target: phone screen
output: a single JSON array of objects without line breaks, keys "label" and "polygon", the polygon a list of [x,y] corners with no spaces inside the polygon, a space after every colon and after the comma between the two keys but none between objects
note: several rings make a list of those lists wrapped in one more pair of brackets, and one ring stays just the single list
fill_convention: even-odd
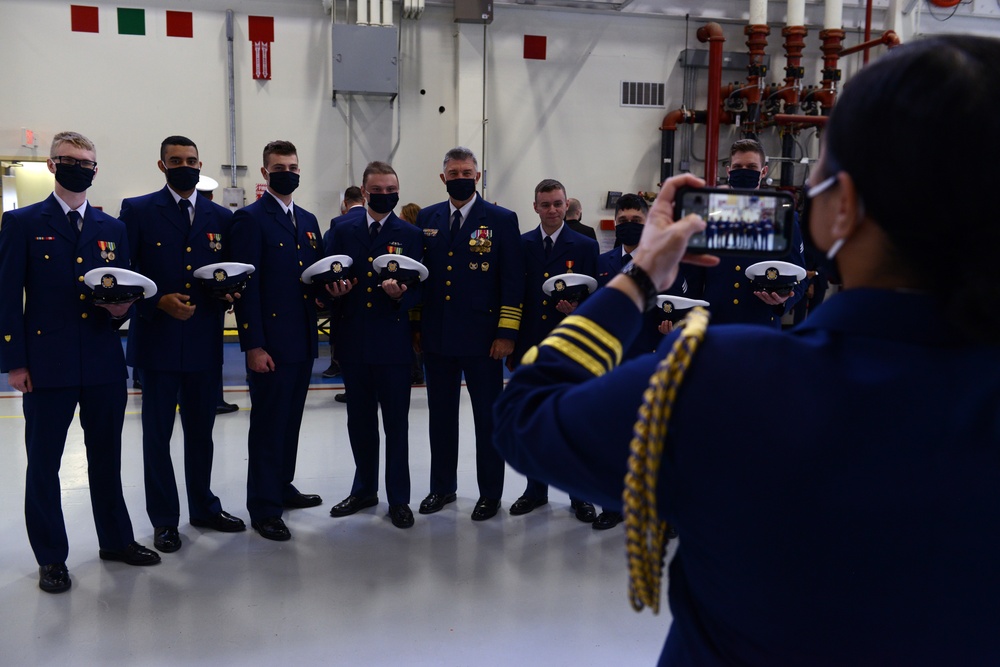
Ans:
[{"label": "phone screen", "polygon": [[725,253],[782,255],[788,252],[794,213],[792,196],[783,192],[763,192],[756,190],[703,189],[699,190],[688,190],[682,193],[680,203],[681,215],[696,213],[704,219],[707,226],[705,230],[693,236],[687,245],[690,249]]}]

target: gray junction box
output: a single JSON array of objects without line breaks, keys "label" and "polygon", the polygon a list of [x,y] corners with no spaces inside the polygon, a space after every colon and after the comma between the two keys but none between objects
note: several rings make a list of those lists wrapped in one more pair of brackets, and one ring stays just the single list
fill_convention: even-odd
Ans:
[{"label": "gray junction box", "polygon": [[398,28],[394,26],[365,26],[342,24],[332,24],[332,76],[334,105],[338,94],[384,95],[393,98],[398,94]]}]

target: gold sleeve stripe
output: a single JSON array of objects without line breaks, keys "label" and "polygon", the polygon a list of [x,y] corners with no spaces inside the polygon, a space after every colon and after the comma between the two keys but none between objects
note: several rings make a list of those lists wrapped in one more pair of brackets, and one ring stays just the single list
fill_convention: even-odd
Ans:
[{"label": "gold sleeve stripe", "polygon": [[505,306],[501,306],[500,311],[501,315],[505,315],[520,318],[523,310],[519,307]]},{"label": "gold sleeve stripe", "polygon": [[580,316],[574,315],[570,315],[561,322],[560,327],[574,327],[592,336],[595,340],[609,349],[614,356],[615,365],[620,364],[623,356],[623,348],[620,340],[615,337],[602,327],[590,319]]},{"label": "gold sleeve stripe", "polygon": [[[586,353],[593,358],[596,363],[600,364],[602,371],[598,374],[603,374],[610,371],[614,366],[611,354],[605,349],[595,344],[591,338],[571,328],[559,328],[551,333],[549,338],[555,338],[574,339],[578,345],[582,343],[581,347],[590,350]],[[547,344],[548,340],[542,343]]]},{"label": "gold sleeve stripe", "polygon": [[519,330],[520,323],[520,319],[514,319],[503,317],[499,319],[498,327],[501,328],[516,330]]},{"label": "gold sleeve stripe", "polygon": [[550,337],[541,344],[554,348],[595,376],[600,376],[607,372],[605,368],[590,355],[567,339],[555,337]]}]

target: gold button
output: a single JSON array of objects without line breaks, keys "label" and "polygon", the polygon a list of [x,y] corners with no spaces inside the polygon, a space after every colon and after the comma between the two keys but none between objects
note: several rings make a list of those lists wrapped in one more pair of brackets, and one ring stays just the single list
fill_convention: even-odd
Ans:
[{"label": "gold button", "polygon": [[156,245],[158,247],[160,247],[162,245],[161,242],[157,242]]},{"label": "gold button", "polygon": [[373,273],[372,272],[368,272],[367,274],[367,278],[368,276],[369,278],[373,276]]},{"label": "gold button", "polygon": [[192,248],[191,247],[187,247],[186,250],[186,252],[190,253],[192,250]]},{"label": "gold button", "polygon": [[541,319],[544,320],[546,320],[547,319],[547,315],[542,315]]},{"label": "gold button", "polygon": [[451,251],[449,251],[448,254],[449,257],[453,256],[453,252]]},{"label": "gold button", "polygon": [[187,289],[191,288],[191,283],[185,283],[185,288]]},{"label": "gold button", "polygon": [[80,275],[82,276],[78,276],[78,282],[84,282],[84,276]]},{"label": "gold button", "polygon": [[248,329],[249,325],[248,323],[244,323],[243,326],[243,327],[245,330]]},{"label": "gold button", "polygon": [[47,255],[44,255],[44,259],[48,260],[49,259],[50,259],[49,255],[45,254]]},{"label": "gold button", "polygon": [[451,286],[451,284],[452,284],[450,280],[445,282],[446,286]]},{"label": "gold button", "polygon": [[452,269],[452,265],[451,267],[450,265],[446,267],[447,271],[451,271]]},{"label": "gold button", "polygon": [[41,335],[42,333],[42,331],[41,330],[37,330],[37,335]]},{"label": "gold button", "polygon": [[367,304],[366,304],[368,308],[371,308],[372,307],[372,303],[371,302],[367,302]]},{"label": "gold button", "polygon": [[190,271],[192,268],[192,266],[191,265],[187,265],[186,268],[186,270]]},{"label": "gold button", "polygon": [[372,257],[368,257],[367,261],[370,263],[373,262],[373,258]]},{"label": "gold button", "polygon": [[734,305],[738,305],[739,304],[739,300],[738,299],[734,299],[733,302]]},{"label": "gold button", "polygon": [[445,298],[446,301],[450,301],[451,298],[450,295],[447,295]]},{"label": "gold button", "polygon": [[298,262],[300,266],[303,266],[303,261],[299,260],[301,261]]},{"label": "gold button", "polygon": [[85,294],[80,294],[79,297],[81,301],[86,299],[86,298]]},{"label": "gold button", "polygon": [[79,264],[83,262],[83,258],[81,257],[77,257],[76,262]]},{"label": "gold button", "polygon": [[88,313],[82,313],[81,316],[82,319],[87,319],[88,317]]},{"label": "gold button", "polygon": [[370,287],[368,287],[367,290],[368,293],[370,293],[374,290]]},{"label": "gold button", "polygon": [[301,245],[300,244],[296,244],[296,249],[301,249]]},{"label": "gold button", "polygon": [[304,294],[303,297],[304,299],[308,299],[308,296]]},{"label": "gold button", "polygon": [[272,317],[276,317],[276,313],[272,313]]},{"label": "gold button", "polygon": [[283,243],[279,243],[279,247],[283,247]]},{"label": "gold button", "polygon": [[739,282],[735,282],[737,283],[734,283],[734,288],[738,288],[740,287],[740,283]]},{"label": "gold button", "polygon": [[548,304],[547,300],[543,300],[542,303],[542,305],[546,305]]},{"label": "gold button", "polygon": [[741,270],[741,268],[738,264],[736,267],[735,265],[735,271],[737,271],[737,272]]},{"label": "gold button", "polygon": [[548,272],[545,272],[543,275],[544,278],[548,278],[550,277]]}]

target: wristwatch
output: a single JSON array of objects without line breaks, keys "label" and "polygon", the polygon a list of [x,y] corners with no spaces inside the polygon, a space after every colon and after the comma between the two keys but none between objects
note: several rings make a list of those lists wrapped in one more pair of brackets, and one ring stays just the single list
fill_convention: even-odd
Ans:
[{"label": "wristwatch", "polygon": [[656,306],[656,302],[659,292],[647,273],[632,260],[621,270],[621,274],[630,277],[643,294],[645,301],[644,311],[652,310]]}]

